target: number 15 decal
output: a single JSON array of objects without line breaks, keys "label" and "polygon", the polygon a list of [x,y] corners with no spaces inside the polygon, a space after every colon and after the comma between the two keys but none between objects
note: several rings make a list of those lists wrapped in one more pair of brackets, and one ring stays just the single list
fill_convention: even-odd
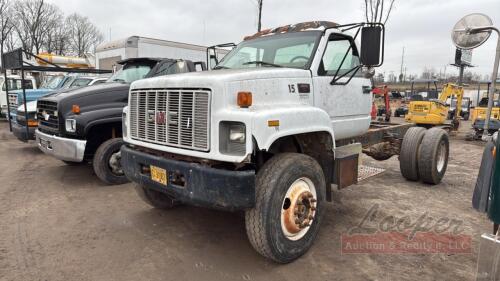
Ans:
[{"label": "number 15 decal", "polygon": [[289,84],[288,86],[290,94],[291,93],[295,93],[296,91],[296,89],[295,84]]}]

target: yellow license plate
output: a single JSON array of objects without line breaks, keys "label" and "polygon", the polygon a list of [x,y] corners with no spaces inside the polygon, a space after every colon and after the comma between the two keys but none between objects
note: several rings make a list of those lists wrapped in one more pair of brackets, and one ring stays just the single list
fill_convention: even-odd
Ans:
[{"label": "yellow license plate", "polygon": [[164,169],[157,167],[151,165],[150,167],[151,175],[151,179],[156,182],[160,183],[164,185],[167,185],[167,171]]}]

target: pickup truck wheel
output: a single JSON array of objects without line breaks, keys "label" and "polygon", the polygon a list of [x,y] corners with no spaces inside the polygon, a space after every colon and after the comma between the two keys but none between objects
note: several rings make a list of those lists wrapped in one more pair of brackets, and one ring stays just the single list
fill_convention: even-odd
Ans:
[{"label": "pickup truck wheel", "polygon": [[178,205],[179,205],[174,198],[162,193],[148,188],[138,184],[136,184],[135,189],[137,193],[142,200],[153,207],[159,209],[170,209]]},{"label": "pickup truck wheel", "polygon": [[275,156],[265,163],[257,175],[256,182],[256,206],[252,209],[245,211],[245,217],[247,236],[254,249],[262,255],[278,263],[289,263],[304,254],[311,246],[318,232],[323,212],[323,200],[325,192],[325,181],[322,169],[318,163],[310,156],[294,153],[284,153]]},{"label": "pickup truck wheel", "polygon": [[449,152],[449,139],[448,135],[444,130],[437,128],[432,128],[427,130],[424,136],[419,153],[418,166],[420,178],[425,183],[432,184],[436,184],[440,183],[446,171],[447,167]]},{"label": "pickup truck wheel", "polygon": [[93,165],[94,171],[99,178],[100,179],[107,184],[111,185],[115,185],[122,184],[129,182],[124,173],[122,169],[120,161],[121,157],[120,148],[124,143],[121,138],[113,138],[102,143],[98,148],[94,156],[93,161]]},{"label": "pickup truck wheel", "polygon": [[418,127],[413,127],[407,130],[404,136],[399,157],[400,167],[400,171],[404,178],[411,181],[415,181],[419,180],[418,161],[418,156],[419,148],[426,131],[424,128]]}]

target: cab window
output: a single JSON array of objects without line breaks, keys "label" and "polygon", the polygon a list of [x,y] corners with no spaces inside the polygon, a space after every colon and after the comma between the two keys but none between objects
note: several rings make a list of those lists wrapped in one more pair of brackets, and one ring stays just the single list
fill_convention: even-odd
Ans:
[{"label": "cab window", "polygon": [[86,86],[93,80],[86,78],[76,78],[71,84],[70,88],[80,87],[85,86]]},{"label": "cab window", "polygon": [[[360,62],[356,47],[355,47],[352,42],[349,38],[333,35],[328,43],[322,59],[318,73],[319,75],[334,76],[338,69],[338,75],[342,75],[346,73],[355,67],[359,66]],[[345,55],[345,60],[343,60]]]}]

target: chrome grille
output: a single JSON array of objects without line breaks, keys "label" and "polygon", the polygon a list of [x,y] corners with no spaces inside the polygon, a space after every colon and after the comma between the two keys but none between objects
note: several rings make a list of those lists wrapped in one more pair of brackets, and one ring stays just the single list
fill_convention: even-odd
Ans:
[{"label": "chrome grille", "polygon": [[43,126],[48,128],[51,130],[58,130],[59,128],[59,120],[57,110],[57,102],[48,101],[42,100],[38,100],[37,103],[37,117],[39,121],[40,126]]},{"label": "chrome grille", "polygon": [[196,150],[209,151],[209,117],[210,91],[204,90],[178,89],[157,89],[153,90],[132,90],[129,103],[130,133],[131,139],[165,145]]}]

